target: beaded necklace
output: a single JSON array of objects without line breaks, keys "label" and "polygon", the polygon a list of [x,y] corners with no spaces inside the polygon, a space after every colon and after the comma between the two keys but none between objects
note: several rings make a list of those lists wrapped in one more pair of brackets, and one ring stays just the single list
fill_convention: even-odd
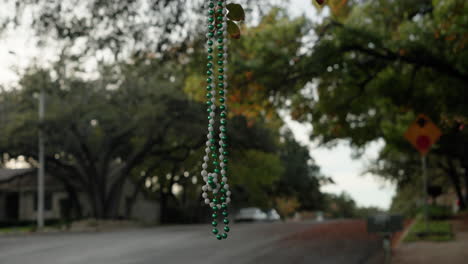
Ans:
[{"label": "beaded necklace", "polygon": [[[226,6],[226,0],[207,0],[207,13],[208,31],[206,35],[208,39],[207,44],[208,59],[207,68],[207,108],[209,122],[205,154],[203,161],[201,174],[206,185],[202,186],[202,194],[205,204],[209,205],[212,211],[212,232],[218,240],[226,239],[230,230],[229,226],[228,211],[228,205],[231,201],[227,175],[227,167],[228,159],[226,127],[227,123],[227,112],[226,97],[228,84],[226,75],[227,67],[228,48]],[[222,215],[224,227],[222,234],[218,228],[218,220],[221,216]],[[216,126],[219,126],[219,137],[218,142],[216,142]],[[217,113],[219,112],[219,125],[216,120]],[[217,100],[218,96],[219,107],[219,111],[217,111]]]}]

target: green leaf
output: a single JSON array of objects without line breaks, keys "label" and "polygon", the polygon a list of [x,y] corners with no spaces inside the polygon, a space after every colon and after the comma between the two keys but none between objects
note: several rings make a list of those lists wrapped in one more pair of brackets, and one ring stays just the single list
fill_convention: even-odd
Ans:
[{"label": "green leaf", "polygon": [[241,34],[240,29],[236,23],[230,20],[228,20],[227,23],[227,30],[231,37],[235,39],[240,39]]},{"label": "green leaf", "polygon": [[241,21],[245,20],[245,12],[243,8],[240,4],[232,4],[232,3],[227,5],[227,8],[229,12],[227,16],[230,19],[234,21]]}]

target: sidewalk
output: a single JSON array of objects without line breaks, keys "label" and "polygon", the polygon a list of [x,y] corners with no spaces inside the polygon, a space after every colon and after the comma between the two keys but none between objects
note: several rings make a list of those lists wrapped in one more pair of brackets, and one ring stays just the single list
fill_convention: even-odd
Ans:
[{"label": "sidewalk", "polygon": [[442,263],[453,264],[464,264],[468,263],[468,218],[461,220],[453,220],[453,227],[455,234],[455,240],[450,242],[424,242],[402,243],[398,248],[394,250],[394,255],[393,264],[438,264]]}]

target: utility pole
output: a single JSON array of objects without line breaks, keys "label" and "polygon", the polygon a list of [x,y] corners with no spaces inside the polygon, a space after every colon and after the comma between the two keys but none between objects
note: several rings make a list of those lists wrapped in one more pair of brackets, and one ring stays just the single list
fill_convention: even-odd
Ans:
[{"label": "utility pole", "polygon": [[427,167],[426,156],[423,156],[421,157],[422,161],[422,167],[423,187],[423,199],[424,205],[423,203],[424,209],[424,219],[425,231],[426,235],[429,231],[428,220],[428,199],[427,194],[428,186],[427,171]]},{"label": "utility pole", "polygon": [[37,225],[38,229],[44,228],[44,182],[45,164],[44,137],[42,127],[43,129],[43,123],[45,112],[45,92],[42,86],[39,97],[39,124],[40,124],[38,136],[39,163],[38,176],[38,182],[37,191],[38,191],[37,198],[38,196],[37,203]]}]

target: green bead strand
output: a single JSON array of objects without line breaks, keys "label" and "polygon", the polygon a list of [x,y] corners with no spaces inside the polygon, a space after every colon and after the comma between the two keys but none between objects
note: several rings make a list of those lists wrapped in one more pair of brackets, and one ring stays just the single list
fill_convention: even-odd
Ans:
[{"label": "green bead strand", "polygon": [[[213,228],[211,231],[215,236],[217,240],[227,239],[229,230],[228,209],[227,200],[228,202],[227,190],[226,173],[221,174],[221,169],[224,173],[227,169],[227,151],[218,151],[219,148],[227,149],[227,144],[223,141],[227,140],[227,129],[225,126],[227,122],[225,84],[226,79],[224,66],[225,67],[227,52],[225,45],[227,44],[226,11],[226,0],[211,0],[206,4],[207,14],[206,21],[208,22],[206,35],[208,39],[206,43],[207,47],[207,68],[206,72],[207,82],[206,91],[208,120],[210,121],[208,134],[209,138],[207,145],[203,171],[203,175],[207,185],[208,189],[203,188],[205,201],[211,205],[212,215],[211,213],[212,220],[211,224]],[[217,228],[221,222],[217,222],[218,214],[222,214],[224,226],[223,230]],[[207,191],[212,192],[211,198],[207,198]],[[217,132],[214,131],[213,127],[219,127]],[[207,165],[212,168],[210,174]],[[219,181],[221,176],[225,181]],[[216,110],[219,106],[219,112]],[[221,235],[221,231],[225,230]],[[220,176],[213,176],[216,174]]]}]

